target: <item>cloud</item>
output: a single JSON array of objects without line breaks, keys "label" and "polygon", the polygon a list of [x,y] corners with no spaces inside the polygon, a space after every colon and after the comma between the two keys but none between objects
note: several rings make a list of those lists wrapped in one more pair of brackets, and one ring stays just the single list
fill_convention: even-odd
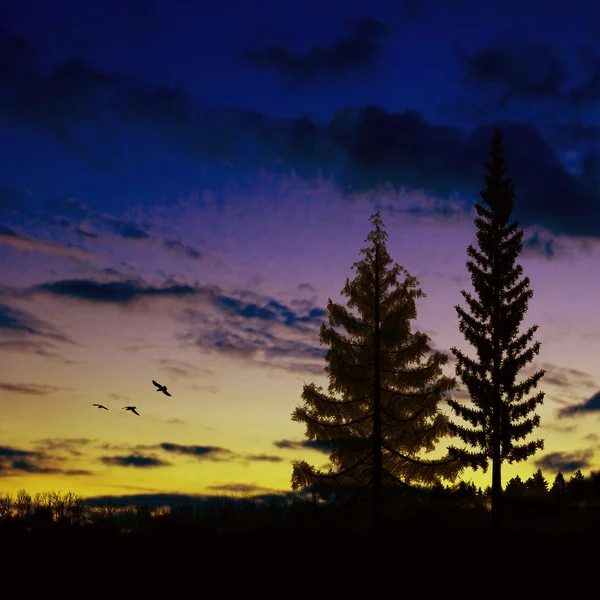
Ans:
[{"label": "cloud", "polygon": [[559,409],[557,416],[560,418],[570,417],[579,414],[593,413],[600,412],[600,391],[587,400],[579,404],[572,405]]},{"label": "cloud", "polygon": [[470,83],[482,88],[495,88],[498,92],[499,104],[503,105],[514,99],[526,99],[539,100],[545,98],[554,99],[561,96],[561,89],[565,79],[565,71],[561,60],[557,57],[554,49],[550,44],[520,39],[512,39],[507,42],[483,49],[470,56],[458,49],[456,54],[465,67],[463,83]]},{"label": "cloud", "polygon": [[26,205],[26,201],[29,194],[25,191],[0,185],[0,213],[14,211],[19,212],[23,211]]},{"label": "cloud", "polygon": [[305,291],[314,292],[316,291],[314,287],[310,284],[305,282],[297,285],[298,292],[299,291]]},{"label": "cloud", "polygon": [[587,78],[568,92],[567,97],[568,101],[572,107],[580,109],[581,108],[598,103],[600,100],[600,56],[594,56],[589,60],[590,65]]},{"label": "cloud", "polygon": [[61,388],[49,385],[39,384],[22,384],[0,383],[0,390],[16,393],[29,395],[44,396],[60,390]]},{"label": "cloud", "polygon": [[46,474],[76,476],[82,475],[82,476],[94,474],[90,471],[85,469],[63,469],[53,466],[51,458],[42,452],[17,449],[9,446],[0,446],[0,477],[7,476],[22,475],[23,473],[32,474]]},{"label": "cloud", "polygon": [[181,320],[188,324],[188,330],[177,336],[184,343],[269,367],[299,372],[323,374],[323,359],[327,350],[315,345],[320,325],[324,319],[325,311],[319,308],[305,306],[300,309],[294,309],[271,298],[259,296],[250,291],[236,292],[236,296],[222,294],[218,291],[210,297],[211,304],[221,313],[215,318],[193,308],[182,311]]},{"label": "cloud", "polygon": [[[178,493],[152,493],[146,494],[111,496],[106,495],[102,496],[86,497],[84,502],[90,506],[138,506],[138,505],[151,507],[187,505],[197,506],[210,505],[217,500],[220,504],[223,500],[222,494],[212,495],[190,495]],[[257,485],[244,483],[224,483],[215,485],[210,488],[221,492],[257,493],[254,498],[258,502],[275,497],[283,499],[291,498],[292,494],[286,490],[279,493],[274,493],[270,490]],[[244,500],[242,499],[230,497],[225,499],[233,504]],[[131,486],[124,485],[114,486],[125,489]],[[293,496],[303,495],[298,493]]]},{"label": "cloud", "polygon": [[346,22],[350,35],[337,40],[329,45],[313,45],[308,52],[298,53],[282,45],[273,45],[264,50],[245,49],[240,52],[240,58],[246,63],[258,68],[276,70],[280,76],[296,82],[312,81],[322,76],[338,79],[343,79],[353,72],[361,69],[372,68],[383,53],[382,40],[390,33],[390,27],[378,19],[364,17]]},{"label": "cloud", "polygon": [[[70,62],[56,68],[47,77],[39,75],[36,64],[25,58],[28,41],[23,41],[18,52],[11,54],[5,82],[10,88],[0,105],[0,114],[50,133],[75,152],[79,147],[73,132],[83,125],[90,130],[122,131],[135,127],[196,160],[222,165],[225,160],[246,170],[266,169],[274,173],[295,172],[299,178],[317,178],[321,172],[331,173],[332,178],[347,197],[391,186],[395,189],[418,190],[439,198],[451,198],[457,193],[467,209],[483,187],[484,166],[496,125],[502,128],[509,175],[514,179],[517,198],[513,215],[522,226],[541,225],[553,233],[600,237],[600,189],[597,170],[593,171],[593,157],[587,158],[588,168],[579,174],[569,173],[538,129],[531,124],[499,120],[470,130],[431,123],[413,109],[395,114],[377,106],[339,108],[328,123],[319,124],[308,118],[276,119],[254,112],[222,107],[202,108],[181,91],[148,85],[120,75],[102,72],[81,61]],[[514,60],[515,45],[494,48],[498,66],[485,70],[480,63],[488,55],[466,56],[473,77],[495,81],[509,97],[550,93],[558,85],[560,74],[545,46],[534,44],[533,55],[518,68],[512,81],[505,73],[506,61]],[[108,109],[118,126],[103,119]],[[435,206],[429,210],[447,210],[445,206]],[[534,65],[541,69],[529,76]]]},{"label": "cloud", "polygon": [[224,484],[219,484],[208,486],[208,489],[222,492],[226,492],[248,494],[257,494],[274,491],[272,489],[263,487],[252,483],[222,483]]},{"label": "cloud", "polygon": [[136,454],[129,454],[131,455],[117,456],[104,456],[99,459],[104,464],[110,466],[130,467],[141,468],[154,468],[158,467],[169,466],[171,463],[158,458]]},{"label": "cloud", "polygon": [[76,344],[60,332],[53,326],[37,318],[33,314],[23,310],[17,309],[5,304],[0,304],[0,331],[3,333],[39,337],[54,341],[72,344]]},{"label": "cloud", "polygon": [[235,454],[230,450],[215,446],[182,445],[168,442],[164,442],[156,446],[166,452],[180,455],[191,456],[199,460],[220,461],[229,459]]},{"label": "cloud", "polygon": [[57,243],[44,241],[23,235],[8,227],[0,226],[0,244],[4,244],[20,250],[54,254],[82,261],[88,261],[93,255],[85,249],[73,246],[69,244],[63,246]]},{"label": "cloud", "polygon": [[36,450],[43,453],[51,452],[54,455],[63,452],[73,456],[83,456],[82,448],[88,447],[97,441],[97,440],[86,438],[46,438],[35,441]]},{"label": "cloud", "polygon": [[555,247],[555,240],[551,235],[542,241],[540,232],[534,231],[530,236],[523,240],[523,255],[539,255],[546,258],[553,258],[556,252]]},{"label": "cloud", "polygon": [[200,367],[181,360],[171,359],[166,359],[158,359],[156,362],[161,365],[161,370],[173,376],[178,377],[188,378],[209,377],[213,374],[212,370],[206,367]]},{"label": "cloud", "polygon": [[566,122],[553,125],[550,129],[551,133],[551,139],[554,143],[565,146],[578,145],[582,143],[597,143],[600,139],[600,126],[593,124],[585,124],[575,118]]},{"label": "cloud", "polygon": [[581,387],[592,388],[596,387],[593,376],[588,373],[575,369],[544,362],[540,365],[546,372],[543,379],[545,385],[553,385],[558,387],[567,388]]},{"label": "cloud", "polygon": [[246,461],[255,462],[272,462],[274,463],[279,462],[283,462],[283,458],[278,456],[263,454],[259,454],[255,455],[245,455],[244,458]]},{"label": "cloud", "polygon": [[189,245],[184,244],[177,240],[165,240],[163,244],[166,249],[180,255],[197,260],[203,258],[203,254],[199,250]]},{"label": "cloud", "polygon": [[[138,224],[131,220],[120,219],[108,214],[104,214],[89,208],[76,198],[71,197],[63,199],[49,201],[45,203],[48,210],[52,212],[51,216],[43,212],[35,212],[36,218],[41,221],[59,225],[65,229],[73,230],[85,237],[97,238],[99,233],[86,229],[91,225],[97,225],[127,240],[145,240],[150,239],[150,235]],[[55,212],[59,212],[69,217],[57,216]],[[74,224],[73,219],[78,219],[80,223]]]},{"label": "cloud", "polygon": [[130,221],[126,222],[115,218],[103,217],[102,222],[123,238],[126,239],[145,239],[149,238],[148,233],[139,228],[136,224]]},{"label": "cloud", "polygon": [[96,303],[103,303],[121,305],[128,305],[142,298],[163,297],[179,297],[197,294],[201,291],[189,285],[167,285],[162,287],[144,286],[135,281],[102,282],[86,279],[69,279],[39,284],[30,288],[27,293],[35,295],[40,294],[59,296]]},{"label": "cloud", "polygon": [[277,448],[289,450],[310,449],[329,454],[331,453],[331,445],[328,443],[315,440],[303,440],[299,441],[286,439],[283,439],[278,441],[274,441],[273,444]]},{"label": "cloud", "polygon": [[564,473],[573,472],[579,469],[586,469],[590,467],[591,461],[593,454],[593,450],[583,450],[569,453],[565,452],[555,452],[544,455],[534,461],[535,466],[545,471],[556,473],[560,471]]}]

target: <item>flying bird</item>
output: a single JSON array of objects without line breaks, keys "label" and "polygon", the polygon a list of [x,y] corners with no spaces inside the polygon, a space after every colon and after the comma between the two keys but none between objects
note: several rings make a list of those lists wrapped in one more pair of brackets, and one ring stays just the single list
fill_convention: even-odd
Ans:
[{"label": "flying bird", "polygon": [[126,406],[128,407],[123,407],[124,410],[126,410],[130,411],[139,416],[139,414],[136,410],[136,407],[134,406]]},{"label": "flying bird", "polygon": [[162,385],[153,380],[152,379],[153,384],[158,388],[156,391],[159,392],[161,391],[166,395],[171,397],[171,395],[167,390],[167,386]]},{"label": "flying bird", "polygon": [[93,406],[95,406],[99,408],[99,409],[103,409],[108,410],[108,408],[100,404],[93,404]]}]

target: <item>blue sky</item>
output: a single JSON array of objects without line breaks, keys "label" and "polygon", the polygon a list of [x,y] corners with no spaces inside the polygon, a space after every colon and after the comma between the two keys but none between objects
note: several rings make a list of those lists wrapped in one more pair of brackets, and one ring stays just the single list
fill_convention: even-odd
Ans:
[{"label": "blue sky", "polygon": [[[427,296],[419,307],[418,324],[441,350],[463,345],[453,307],[470,284],[465,267],[467,246],[474,240],[473,213],[494,128],[502,127],[508,168],[517,192],[514,214],[525,232],[523,264],[534,291],[528,315],[538,326],[542,349],[537,363],[547,369],[541,433],[547,448],[527,463],[505,468],[506,476],[529,476],[539,465],[551,476],[559,468],[596,469],[600,334],[595,329],[600,202],[600,5],[589,0],[573,0],[568,7],[546,0],[529,2],[453,0],[289,3],[109,1],[97,2],[9,0],[0,7],[0,261],[0,405],[6,414],[0,423],[0,490],[69,488],[87,495],[160,492],[270,491],[288,489],[293,457],[325,462],[326,454],[301,445],[304,431],[289,419],[305,379],[326,385],[318,336],[328,297],[341,302],[340,292],[369,230],[368,216],[380,208],[393,258],[418,278]],[[155,395],[151,380],[165,380],[174,391],[171,399]],[[140,418],[122,411],[120,405],[137,404]],[[110,410],[94,412],[93,402],[111,403]],[[488,475],[474,474],[472,480],[486,486]]]}]

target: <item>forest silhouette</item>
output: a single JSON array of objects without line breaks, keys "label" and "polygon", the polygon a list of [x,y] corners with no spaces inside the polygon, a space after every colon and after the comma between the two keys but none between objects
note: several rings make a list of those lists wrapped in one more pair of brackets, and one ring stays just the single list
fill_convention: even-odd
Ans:
[{"label": "forest silhouette", "polygon": [[[292,413],[293,420],[306,426],[305,436],[329,449],[330,470],[319,470],[301,459],[292,466],[292,492],[244,498],[208,497],[169,506],[98,506],[72,494],[46,493],[33,498],[22,489],[15,497],[0,494],[0,540],[12,545],[77,543],[79,548],[123,548],[136,552],[169,544],[232,545],[268,539],[292,541],[326,539],[366,539],[375,536],[428,546],[431,536],[449,536],[455,546],[475,548],[493,535],[509,543],[539,547],[546,540],[596,540],[600,531],[600,472],[586,478],[579,469],[567,481],[560,471],[550,483],[539,470],[525,482],[517,476],[502,485],[501,464],[524,461],[543,448],[543,439],[526,439],[541,422],[535,408],[543,403],[544,393],[535,389],[543,380],[543,369],[517,383],[518,374],[540,351],[540,343],[533,340],[537,325],[520,334],[519,327],[533,294],[517,260],[522,248],[522,230],[510,219],[516,195],[504,161],[501,133],[497,128],[492,141],[481,204],[475,204],[478,248],[469,245],[467,266],[476,296],[462,291],[467,308],[456,306],[460,329],[477,358],[453,348],[456,373],[468,391],[469,400],[452,399],[458,381],[441,373],[449,358],[444,352],[432,351],[429,336],[410,327],[416,316],[416,300],[425,296],[416,280],[386,252],[386,235],[379,211],[370,217],[373,226],[360,260],[353,265],[357,277],[346,281],[341,294],[348,297],[347,307],[328,301],[329,322],[321,324],[320,343],[329,346],[325,359],[330,388],[326,391],[312,383],[304,384],[301,404]],[[483,490],[459,478],[466,467],[485,470],[492,464],[492,485]],[[452,440],[445,455],[432,460],[423,455],[437,448],[445,437]],[[449,417],[439,407],[445,401],[454,415]],[[166,387],[153,383],[167,396]]]}]

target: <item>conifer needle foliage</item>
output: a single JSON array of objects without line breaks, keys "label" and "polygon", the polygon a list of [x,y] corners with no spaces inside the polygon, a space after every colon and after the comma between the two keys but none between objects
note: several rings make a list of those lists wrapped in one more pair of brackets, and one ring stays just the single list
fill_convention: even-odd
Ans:
[{"label": "conifer needle foliage", "polygon": [[471,358],[454,346],[451,350],[457,359],[456,373],[467,388],[472,405],[452,400],[447,401],[452,410],[465,424],[450,422],[450,432],[466,444],[466,448],[450,447],[450,454],[458,458],[467,466],[487,472],[488,460],[492,460],[492,512],[502,493],[500,464],[523,461],[543,447],[543,440],[539,439],[520,443],[540,424],[540,418],[534,409],[543,403],[544,391],[528,396],[537,386],[546,371],[540,369],[519,383],[516,376],[540,351],[540,342],[531,343],[538,326],[534,325],[524,333],[518,332],[533,293],[529,288],[529,277],[521,278],[524,269],[515,261],[522,250],[523,234],[516,221],[509,222],[515,196],[512,179],[507,176],[500,131],[496,130],[490,152],[491,162],[487,164],[486,189],[480,192],[484,204],[475,203],[478,249],[469,244],[467,268],[477,297],[466,291],[461,292],[468,306],[468,311],[457,305],[460,331],[476,352],[478,358]]},{"label": "conifer needle foliage", "polygon": [[455,378],[443,376],[442,369],[449,359],[444,353],[431,351],[429,335],[412,329],[411,322],[417,317],[416,300],[425,297],[416,279],[392,260],[386,248],[387,233],[383,230],[379,211],[369,218],[374,227],[365,241],[371,244],[360,252],[364,257],[353,265],[356,276],[351,282],[348,278],[341,294],[348,298],[346,307],[328,300],[328,324],[323,323],[320,330],[320,342],[330,347],[325,358],[329,384],[327,392],[313,383],[303,385],[302,404],[293,411],[292,420],[306,424],[306,438],[319,442],[329,449],[331,466],[328,471],[319,470],[305,461],[296,462],[293,469],[292,486],[294,490],[307,487],[314,489],[371,488],[375,505],[380,505],[383,488],[408,486],[412,483],[432,483],[442,478],[453,480],[463,467],[449,456],[435,459],[423,457],[423,453],[433,451],[439,439],[448,434],[448,418],[439,410],[439,404],[456,385]]}]

